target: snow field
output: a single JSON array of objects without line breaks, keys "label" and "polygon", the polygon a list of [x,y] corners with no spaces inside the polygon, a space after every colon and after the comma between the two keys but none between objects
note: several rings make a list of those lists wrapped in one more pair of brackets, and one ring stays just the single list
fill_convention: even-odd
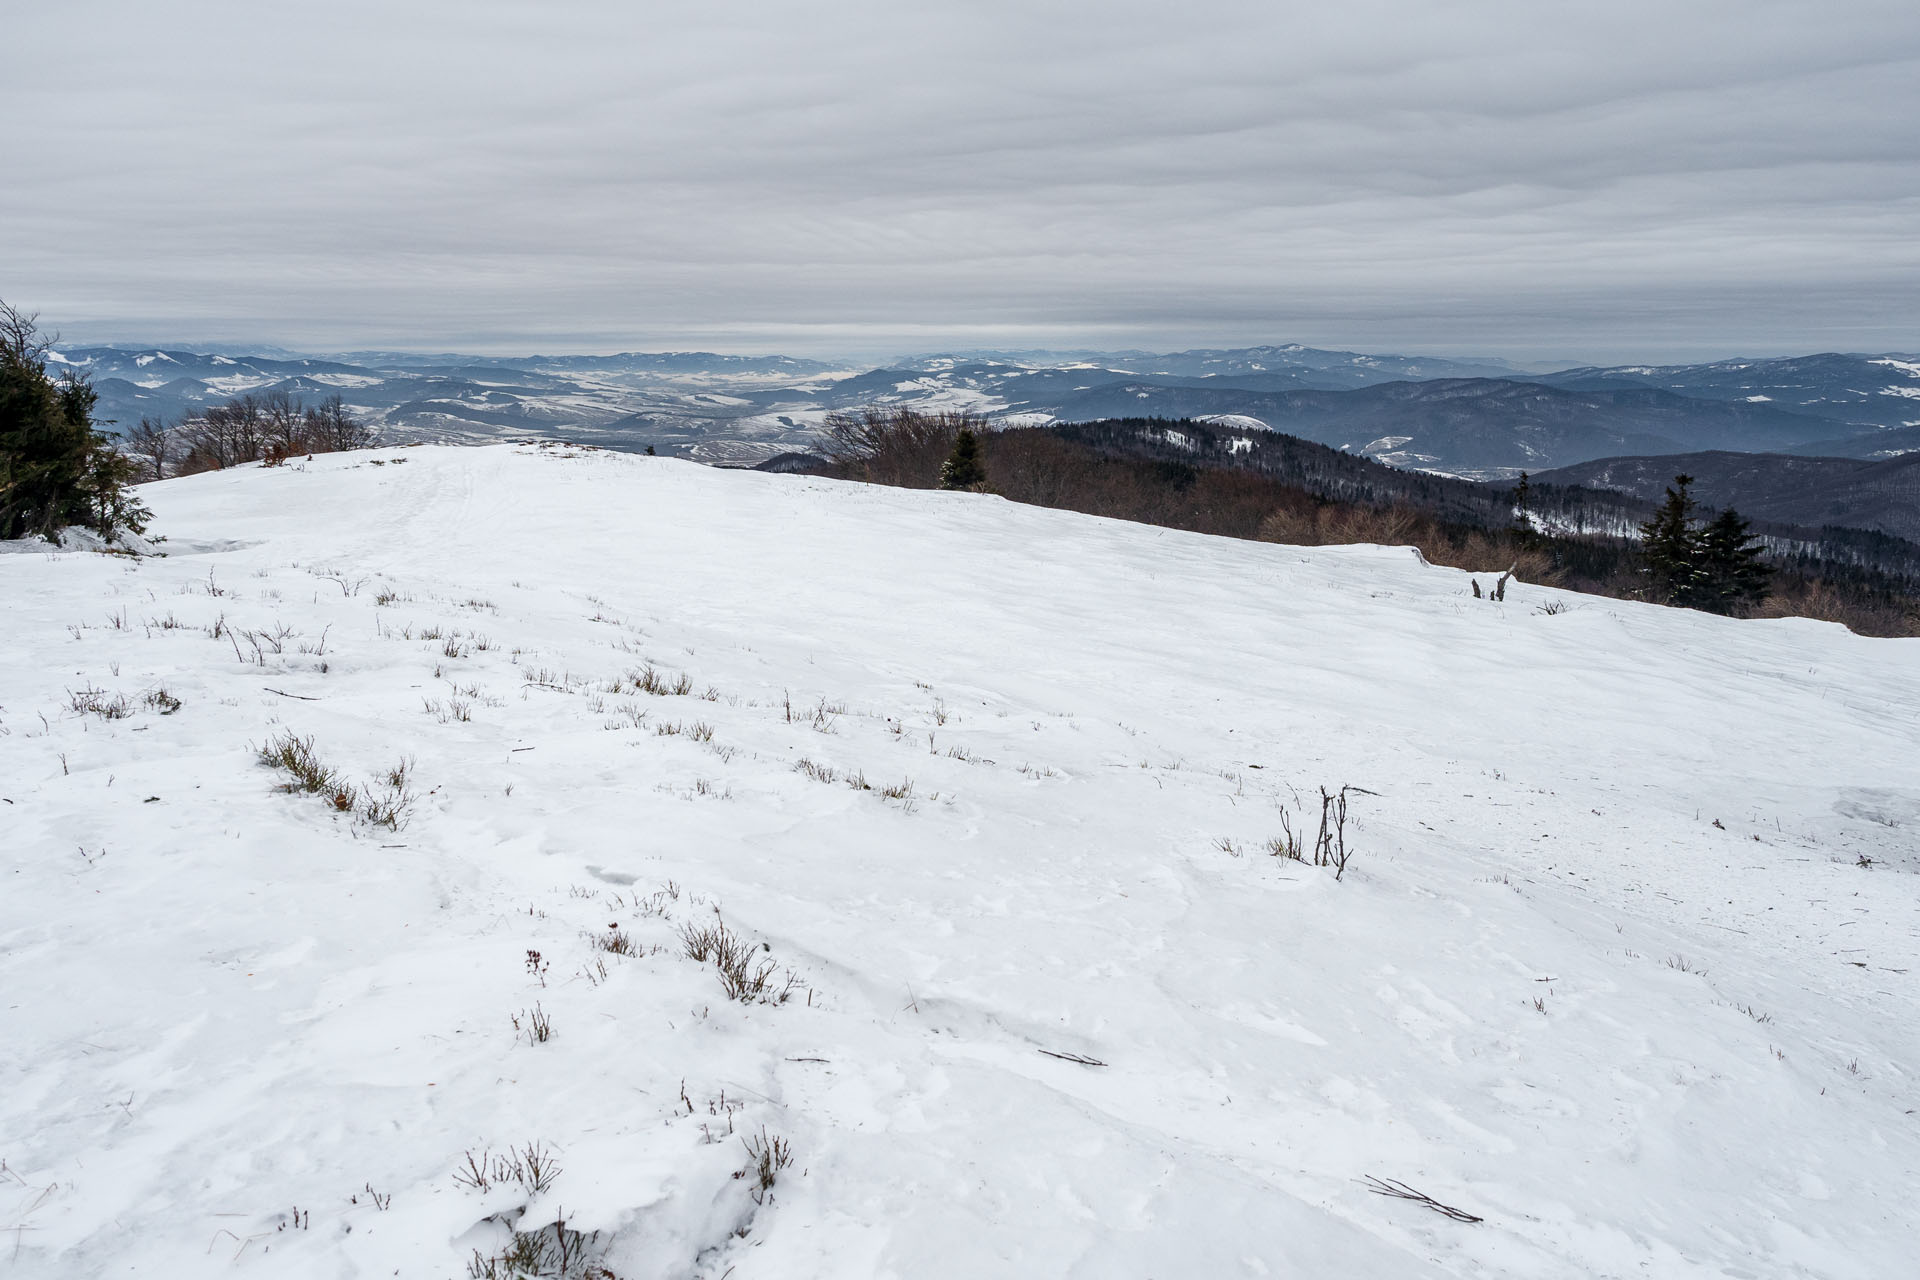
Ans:
[{"label": "snow field", "polygon": [[[910,493],[553,447],[391,449],[150,485],[165,557],[10,554],[0,571],[0,1251],[16,1274],[461,1275],[529,1238],[632,1276],[1864,1276],[1901,1275],[1916,1241],[1915,994],[1920,642],[1866,640],[1805,620],[1743,623],[1515,585],[1497,606],[1404,549],[1255,546],[957,495]],[[366,796],[404,761],[412,803],[395,829],[280,787],[256,750],[290,732]],[[1283,813],[1311,839],[1322,786],[1354,785],[1346,875],[1267,855]],[[683,937],[718,922],[753,947],[767,998],[735,1001]],[[1366,1176],[1397,1179],[1485,1220],[1466,1224],[1368,1190]],[[749,1168],[762,1135],[792,1145],[770,1188]],[[537,1191],[510,1170],[530,1149],[560,1170]]]}]

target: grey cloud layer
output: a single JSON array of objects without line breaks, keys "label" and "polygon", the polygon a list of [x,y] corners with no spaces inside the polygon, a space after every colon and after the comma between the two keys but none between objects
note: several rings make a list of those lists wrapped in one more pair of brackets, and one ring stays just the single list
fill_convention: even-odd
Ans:
[{"label": "grey cloud layer", "polygon": [[31,127],[2,141],[0,296],[39,308],[73,334],[190,334],[338,346],[715,346],[862,351],[954,342],[1159,345],[1265,339],[1602,357],[1920,344],[1920,12],[1911,4],[1630,3],[1585,7],[1489,3],[1054,5],[463,3],[167,6],[85,1],[8,16],[0,104]]}]

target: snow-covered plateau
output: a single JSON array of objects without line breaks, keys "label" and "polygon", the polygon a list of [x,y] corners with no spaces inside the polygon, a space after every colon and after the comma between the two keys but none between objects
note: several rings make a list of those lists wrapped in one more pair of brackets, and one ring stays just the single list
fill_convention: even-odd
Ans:
[{"label": "snow-covered plateau", "polygon": [[[911,492],[550,446],[386,449],[147,485],[161,557],[42,550],[0,559],[0,1276],[347,1276],[890,1277],[1848,1277],[1912,1276],[1920,1250],[1920,641],[1868,639],[1810,620],[1736,621],[1512,583],[1499,603],[1402,547],[1299,548],[1223,540],[955,494]],[[1349,786],[1345,874],[1314,864],[1322,796]],[[312,793],[260,758],[264,747],[309,770]],[[1268,852],[1291,829],[1305,861]]]}]

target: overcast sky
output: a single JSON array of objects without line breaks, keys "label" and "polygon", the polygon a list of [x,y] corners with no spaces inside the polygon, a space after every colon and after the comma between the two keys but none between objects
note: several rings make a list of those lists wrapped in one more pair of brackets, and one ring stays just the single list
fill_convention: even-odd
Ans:
[{"label": "overcast sky", "polygon": [[672,3],[443,0],[157,4],[149,0],[0,1],[0,295],[75,339],[259,341],[312,349],[592,350],[694,348],[867,356],[965,346],[1179,347],[1277,342],[1570,361],[1920,347],[1920,2],[1381,0],[1056,4],[1035,0]]}]

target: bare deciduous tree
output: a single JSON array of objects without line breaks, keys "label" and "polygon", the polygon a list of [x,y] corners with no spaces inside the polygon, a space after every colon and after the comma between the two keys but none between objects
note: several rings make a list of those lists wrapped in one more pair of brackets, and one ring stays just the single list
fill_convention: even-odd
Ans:
[{"label": "bare deciduous tree", "polygon": [[347,412],[339,394],[331,396],[317,408],[308,409],[305,414],[304,427],[308,441],[307,449],[312,452],[338,452],[371,447],[373,437],[371,428],[355,419]]},{"label": "bare deciduous tree", "polygon": [[0,357],[24,365],[43,365],[46,353],[52,348],[55,336],[40,333],[37,328],[37,313],[25,313],[0,300]]},{"label": "bare deciduous tree", "polygon": [[288,456],[307,451],[304,445],[304,413],[301,405],[282,389],[268,393],[260,399],[261,434],[263,442],[263,456],[275,462],[284,461]]},{"label": "bare deciduous tree", "polygon": [[147,473],[144,478],[150,480],[158,480],[166,478],[166,468],[172,456],[175,439],[175,428],[168,426],[164,419],[143,416],[138,426],[129,431],[125,438],[126,451],[143,463]]}]

